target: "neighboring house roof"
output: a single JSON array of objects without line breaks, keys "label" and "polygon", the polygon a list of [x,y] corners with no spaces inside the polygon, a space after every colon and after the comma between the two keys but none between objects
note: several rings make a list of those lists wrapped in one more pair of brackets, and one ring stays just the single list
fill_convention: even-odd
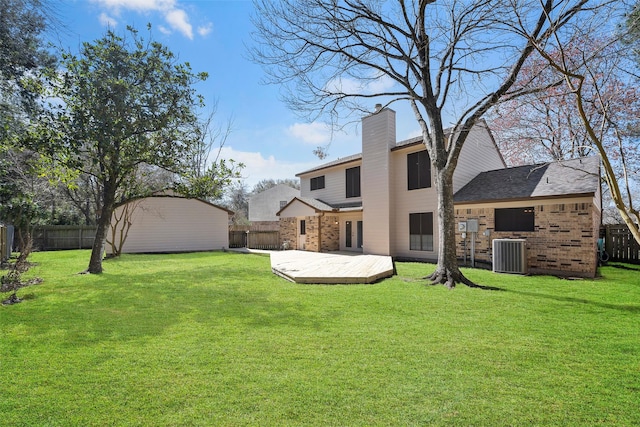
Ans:
[{"label": "neighboring house roof", "polygon": [[598,191],[600,184],[600,160],[598,156],[594,156],[565,161],[500,169],[481,173],[456,193],[454,197],[454,203],[517,200],[533,198],[545,198],[594,194]]}]

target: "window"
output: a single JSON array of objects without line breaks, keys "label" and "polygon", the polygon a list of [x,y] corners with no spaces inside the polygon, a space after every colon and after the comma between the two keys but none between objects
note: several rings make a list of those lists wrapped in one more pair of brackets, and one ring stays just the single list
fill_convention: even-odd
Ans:
[{"label": "window", "polygon": [[408,154],[407,157],[408,185],[408,190],[411,190],[431,187],[431,165],[429,156],[427,150],[423,150],[415,153]]},{"label": "window", "polygon": [[306,235],[306,221],[304,220],[300,220],[300,235]]},{"label": "window", "polygon": [[534,231],[535,223],[535,212],[533,207],[525,207],[523,208],[511,208],[495,209],[495,231],[528,232]]},{"label": "window", "polygon": [[346,169],[346,198],[355,197],[361,197],[360,172],[360,166],[352,168]]},{"label": "window", "polygon": [[425,251],[433,251],[433,212],[427,213],[418,213],[410,214],[410,250]]},{"label": "window", "polygon": [[325,176],[323,175],[324,176],[320,176],[312,178],[311,177],[310,184],[310,190],[312,191],[325,188]]},{"label": "window", "polygon": [[280,201],[279,203],[280,205],[280,209],[284,208],[287,204],[287,202],[285,199],[284,201]]}]

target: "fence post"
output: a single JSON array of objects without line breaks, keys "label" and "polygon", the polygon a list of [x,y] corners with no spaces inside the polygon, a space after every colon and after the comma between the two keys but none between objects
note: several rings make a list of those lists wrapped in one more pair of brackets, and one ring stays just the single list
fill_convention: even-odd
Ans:
[{"label": "fence post", "polygon": [[612,225],[606,225],[605,230],[605,250],[610,257],[614,256],[613,255],[612,250],[613,250],[613,246],[611,229]]}]

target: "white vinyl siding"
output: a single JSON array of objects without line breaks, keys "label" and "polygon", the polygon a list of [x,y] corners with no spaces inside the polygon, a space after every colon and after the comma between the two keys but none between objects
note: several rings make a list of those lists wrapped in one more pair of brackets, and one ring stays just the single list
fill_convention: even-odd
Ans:
[{"label": "white vinyl siding", "polygon": [[304,203],[298,200],[296,200],[291,203],[283,210],[280,213],[280,218],[296,217],[300,217],[317,216],[318,214],[315,209]]},{"label": "white vinyl siding", "polygon": [[[357,202],[361,201],[361,197],[346,198],[346,169],[356,167],[361,165],[361,161],[359,160],[319,171],[315,173],[311,173],[300,176],[301,188],[301,196],[313,198],[320,200],[331,205],[336,204]],[[325,186],[324,188],[311,191],[310,179],[323,175],[325,176]]]},{"label": "white vinyl siding", "polygon": [[486,129],[484,124],[480,124],[473,128],[463,146],[453,178],[453,189],[454,193],[461,189],[465,185],[482,172],[504,168],[505,164],[488,130]]},{"label": "white vinyl siding", "polygon": [[[229,215],[227,211],[196,199],[189,199],[178,197],[147,197],[133,202],[137,204],[132,216],[133,222],[123,248],[123,252],[130,253],[174,252],[220,250],[228,247],[228,221]],[[119,207],[115,215],[124,208]],[[106,251],[110,252],[109,244]]]},{"label": "white vinyl siding", "polygon": [[[407,167],[407,154],[418,152],[424,149],[424,145],[418,144],[407,148],[393,151],[391,157],[392,179],[391,204],[392,208],[391,227],[391,234],[392,238],[391,249],[393,255],[401,257],[434,260],[437,256],[438,243],[437,216],[437,195],[435,187],[417,189],[409,191],[407,187],[408,172]],[[410,239],[410,213],[434,212],[433,221],[433,251],[410,251],[411,244]],[[434,181],[434,176],[432,171],[432,184]]]},{"label": "white vinyl siding", "polygon": [[362,179],[363,227],[364,235],[363,250],[364,254],[385,255],[391,255],[391,242],[393,238],[391,231],[393,206],[391,200],[393,194],[391,182],[392,178],[392,170],[390,166],[391,156],[391,149],[396,143],[395,111],[389,109],[383,109],[377,113],[364,118],[362,122]]}]

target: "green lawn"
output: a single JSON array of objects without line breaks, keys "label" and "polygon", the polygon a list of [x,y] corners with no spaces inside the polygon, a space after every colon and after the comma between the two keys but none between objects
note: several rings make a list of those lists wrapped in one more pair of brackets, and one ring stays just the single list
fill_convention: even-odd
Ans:
[{"label": "green lawn", "polygon": [[425,286],[419,278],[433,269],[427,264],[397,263],[398,276],[374,285],[296,285],[272,275],[267,256],[226,253],[206,253],[171,255],[130,255],[104,262],[104,275],[76,275],[88,265],[89,251],[34,253],[31,260],[39,264],[30,272],[45,279],[43,284],[21,290],[24,303],[0,308],[0,425],[22,426],[203,425],[307,425],[330,426],[386,425],[390,426],[429,425],[455,426],[554,425],[640,425],[640,267],[604,267],[598,280],[563,280],[551,277],[523,277],[466,269],[467,276],[480,283],[500,287],[503,291]]}]

